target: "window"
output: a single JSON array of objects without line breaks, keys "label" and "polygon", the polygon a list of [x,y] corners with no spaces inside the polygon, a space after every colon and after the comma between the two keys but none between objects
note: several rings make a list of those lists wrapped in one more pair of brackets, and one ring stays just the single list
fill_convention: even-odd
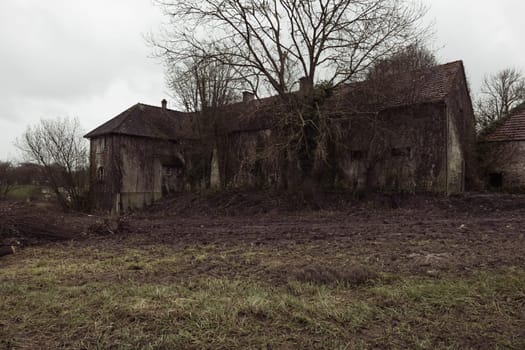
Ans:
[{"label": "window", "polygon": [[96,152],[99,153],[103,153],[105,150],[105,138],[103,137],[96,140]]},{"label": "window", "polygon": [[503,174],[501,173],[492,173],[490,174],[489,175],[489,181],[490,187],[495,188],[499,188],[503,187]]},{"label": "window", "polygon": [[97,170],[97,177],[99,181],[104,181],[105,175],[104,167],[99,167]]},{"label": "window", "polygon": [[362,160],[364,156],[364,152],[360,150],[353,150],[355,151],[351,151],[350,156],[351,156],[351,160]]},{"label": "window", "polygon": [[411,148],[409,147],[405,147],[401,148],[392,148],[391,153],[393,157],[410,157],[411,155]]}]

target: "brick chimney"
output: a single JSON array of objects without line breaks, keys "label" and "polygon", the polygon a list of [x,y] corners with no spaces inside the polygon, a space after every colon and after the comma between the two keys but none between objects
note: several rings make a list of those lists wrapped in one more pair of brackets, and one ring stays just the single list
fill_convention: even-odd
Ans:
[{"label": "brick chimney", "polygon": [[243,98],[243,102],[245,103],[253,101],[255,96],[254,93],[248,91],[244,91],[242,94]]},{"label": "brick chimney", "polygon": [[166,110],[164,109],[167,109],[167,101],[168,100],[164,99],[161,101],[162,109]]},{"label": "brick chimney", "polygon": [[305,92],[309,91],[313,88],[313,84],[309,81],[307,77],[303,77],[299,79],[299,91],[301,92]]}]

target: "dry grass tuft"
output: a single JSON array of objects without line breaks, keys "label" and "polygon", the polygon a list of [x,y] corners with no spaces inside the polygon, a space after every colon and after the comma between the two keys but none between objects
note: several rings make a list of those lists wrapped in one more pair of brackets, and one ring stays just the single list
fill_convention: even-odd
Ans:
[{"label": "dry grass tuft", "polygon": [[335,285],[360,286],[369,283],[378,277],[377,273],[362,265],[352,265],[338,268],[322,265],[308,265],[310,266],[295,270],[292,274],[295,279],[299,281],[328,285]]}]

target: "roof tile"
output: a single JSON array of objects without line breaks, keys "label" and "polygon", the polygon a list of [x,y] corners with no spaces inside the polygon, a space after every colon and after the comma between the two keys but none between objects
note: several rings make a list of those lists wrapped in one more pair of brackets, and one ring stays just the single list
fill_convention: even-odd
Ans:
[{"label": "roof tile", "polygon": [[517,110],[509,117],[504,121],[502,125],[498,127],[493,131],[483,136],[481,140],[483,142],[493,142],[510,141],[514,141],[525,140],[525,106]]}]

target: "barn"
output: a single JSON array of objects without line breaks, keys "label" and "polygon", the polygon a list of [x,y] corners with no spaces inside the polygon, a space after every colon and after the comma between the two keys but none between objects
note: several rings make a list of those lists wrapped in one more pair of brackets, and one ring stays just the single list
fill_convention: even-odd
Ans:
[{"label": "barn", "polygon": [[[320,184],[348,191],[374,190],[378,191],[427,192],[449,194],[462,192],[476,178],[474,116],[463,63],[459,61],[400,74],[392,74],[379,79],[348,84],[329,91],[319,108],[320,115],[326,116],[335,137],[317,142],[311,173]],[[300,163],[284,150],[269,152],[279,144],[283,144],[282,121],[283,113],[277,97],[254,99],[252,94],[245,93],[241,102],[200,113],[187,113],[168,109],[165,100],[159,107],[138,103],[86,135],[90,141],[91,191],[96,207],[101,210],[120,212],[145,206],[160,198],[180,191],[213,187],[221,189],[254,187],[263,188],[276,187],[295,188],[295,181],[303,170]],[[308,95],[311,88],[301,83],[301,88],[291,96]],[[202,133],[202,124],[211,124],[212,133]]]},{"label": "barn", "polygon": [[513,111],[509,116],[481,136],[479,144],[481,160],[481,171],[487,187],[497,190],[516,191],[525,191],[525,106],[520,106]]}]

